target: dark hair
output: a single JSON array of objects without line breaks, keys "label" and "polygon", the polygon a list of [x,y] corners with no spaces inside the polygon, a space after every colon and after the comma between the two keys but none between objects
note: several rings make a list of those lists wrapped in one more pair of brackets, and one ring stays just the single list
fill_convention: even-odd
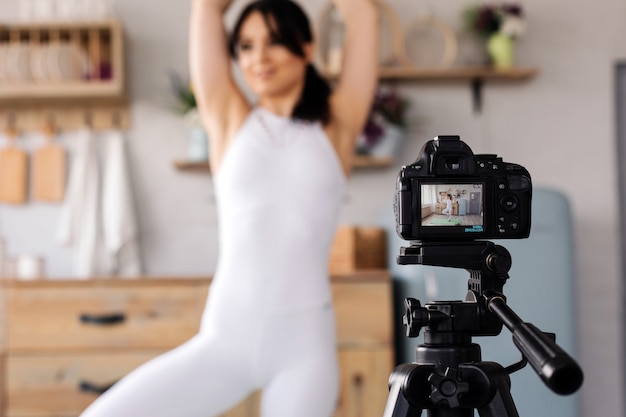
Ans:
[{"label": "dark hair", "polygon": [[[312,33],[308,18],[302,9],[297,4],[290,0],[257,0],[247,5],[239,17],[229,39],[229,52],[233,58],[237,59],[237,46],[239,39],[241,27],[250,14],[258,11],[264,18],[273,38],[295,55],[304,58],[305,54],[303,46],[313,41]],[[312,64],[308,64],[306,71],[304,87],[301,96],[292,113],[292,118],[308,121],[320,121],[326,125],[330,120],[330,113],[329,98],[331,91],[330,85],[320,75]],[[275,22],[275,26],[269,23],[271,18]]]}]

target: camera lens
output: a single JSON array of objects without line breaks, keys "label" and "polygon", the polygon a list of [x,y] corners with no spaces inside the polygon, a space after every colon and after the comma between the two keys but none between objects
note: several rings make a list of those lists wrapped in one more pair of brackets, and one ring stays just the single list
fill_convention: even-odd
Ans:
[{"label": "camera lens", "polygon": [[512,195],[509,195],[502,197],[500,201],[500,205],[503,210],[507,212],[510,212],[515,211],[518,205],[518,200],[516,196]]}]

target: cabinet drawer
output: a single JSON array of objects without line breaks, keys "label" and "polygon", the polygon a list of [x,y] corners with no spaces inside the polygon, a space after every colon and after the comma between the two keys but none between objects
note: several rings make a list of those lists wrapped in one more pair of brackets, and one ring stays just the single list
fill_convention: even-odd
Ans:
[{"label": "cabinet drawer", "polygon": [[[86,383],[97,388],[107,387],[134,369],[162,352],[143,351],[134,353],[66,355],[26,356],[12,356],[7,361],[6,384],[5,389],[7,406],[5,417],[76,417],[100,394],[80,387]],[[260,402],[260,392],[254,392],[246,399],[219,417],[250,417],[257,416]]]},{"label": "cabinet drawer", "polygon": [[[6,345],[9,351],[25,351],[42,350],[124,348],[157,349],[173,347],[187,340],[197,332],[209,287],[206,282],[175,285],[144,284],[111,286],[17,287],[7,289]],[[333,282],[332,289],[337,321],[338,344],[343,347],[385,345],[392,343],[392,303],[391,285],[388,280],[372,280],[368,282],[347,281]],[[98,319],[106,323],[98,325]]]},{"label": "cabinet drawer", "polygon": [[59,355],[49,354],[44,356],[18,355],[9,356],[6,360],[5,377],[6,417],[75,417],[100,394],[79,389],[81,382],[87,382],[95,386],[106,387],[119,379],[133,369],[160,353],[160,351],[143,351],[134,353],[114,353],[71,355]]},{"label": "cabinet drawer", "polygon": [[142,285],[132,286],[126,285],[118,287],[75,287],[67,286],[56,288],[10,288],[7,299],[6,345],[8,351],[56,350],[93,348],[102,349],[128,348],[159,349],[172,347],[185,341],[197,332],[208,288],[201,285]]}]

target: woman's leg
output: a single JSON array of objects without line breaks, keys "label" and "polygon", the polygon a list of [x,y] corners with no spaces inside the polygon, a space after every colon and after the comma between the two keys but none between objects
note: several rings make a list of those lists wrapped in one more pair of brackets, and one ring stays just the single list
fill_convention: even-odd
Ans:
[{"label": "woman's leg", "polygon": [[[331,308],[316,311],[296,312],[291,314],[287,313],[282,317],[271,320],[273,329],[268,329],[264,349],[264,362],[267,366],[266,370],[269,380],[263,391],[261,410],[261,417],[329,417],[333,415],[336,405],[339,384],[334,315]],[[281,326],[280,330],[273,326]]]},{"label": "woman's leg", "polygon": [[210,417],[229,409],[254,389],[249,373],[249,364],[243,362],[248,356],[248,352],[244,352],[241,346],[226,343],[208,333],[197,335],[184,344],[144,364],[119,381],[86,409],[80,417]]}]

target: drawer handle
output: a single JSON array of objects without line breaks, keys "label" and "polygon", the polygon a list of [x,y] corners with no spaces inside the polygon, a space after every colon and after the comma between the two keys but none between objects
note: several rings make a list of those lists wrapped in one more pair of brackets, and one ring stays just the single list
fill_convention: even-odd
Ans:
[{"label": "drawer handle", "polygon": [[80,314],[80,321],[85,324],[106,325],[112,325],[119,324],[124,322],[126,318],[125,314],[121,313],[115,313],[111,314],[98,315],[92,314]]},{"label": "drawer handle", "polygon": [[79,384],[79,390],[82,392],[94,393],[99,395],[104,393],[105,392],[115,384],[112,384],[101,386],[95,384],[87,381],[81,381]]}]

